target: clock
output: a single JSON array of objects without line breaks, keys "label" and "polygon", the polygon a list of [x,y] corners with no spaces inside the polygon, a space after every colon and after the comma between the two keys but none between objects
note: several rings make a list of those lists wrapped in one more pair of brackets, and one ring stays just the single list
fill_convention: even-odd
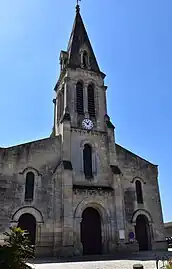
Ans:
[{"label": "clock", "polygon": [[82,126],[84,129],[91,130],[93,127],[94,126],[92,121],[89,119],[84,119],[82,122]]}]

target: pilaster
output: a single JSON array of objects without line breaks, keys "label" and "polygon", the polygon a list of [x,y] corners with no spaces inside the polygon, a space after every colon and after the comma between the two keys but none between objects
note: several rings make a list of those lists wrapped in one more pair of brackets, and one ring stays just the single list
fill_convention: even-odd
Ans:
[{"label": "pilaster", "polygon": [[111,123],[110,118],[108,115],[105,115],[105,121],[107,133],[107,137],[109,152],[109,156],[110,166],[115,165],[117,165],[117,159],[115,145],[115,137],[114,130],[115,128],[113,124]]},{"label": "pilaster", "polygon": [[125,248],[124,245],[126,239],[125,228],[125,221],[124,206],[123,193],[122,180],[122,176],[120,172],[120,170],[114,169],[114,167],[112,168],[113,172],[113,187],[115,192],[114,197],[114,201],[116,216],[117,237],[117,239],[118,248]]},{"label": "pilaster", "polygon": [[72,166],[71,162],[67,161],[63,161],[63,167],[62,186],[62,200],[63,208],[62,213],[63,211],[62,230],[62,244],[61,255],[64,256],[72,256],[74,251],[73,244],[74,246],[73,223],[73,184],[72,175],[73,171],[72,170]]},{"label": "pilaster", "polygon": [[88,85],[86,84],[84,84],[84,92],[83,90],[84,96],[84,111],[85,117],[89,117],[88,110],[88,90],[87,92]]}]

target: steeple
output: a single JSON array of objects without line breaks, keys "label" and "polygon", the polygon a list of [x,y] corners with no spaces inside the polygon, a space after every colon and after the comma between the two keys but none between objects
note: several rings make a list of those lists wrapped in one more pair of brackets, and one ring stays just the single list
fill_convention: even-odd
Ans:
[{"label": "steeple", "polygon": [[96,59],[81,16],[80,13],[80,8],[77,3],[76,10],[76,14],[71,35],[68,44],[67,51],[61,51],[60,56],[60,62],[61,70],[59,78],[54,89],[56,92],[56,98],[54,101],[54,132],[55,134],[63,133],[61,128],[74,128],[82,130],[87,130],[87,125],[95,131],[105,131],[105,115],[107,114],[106,101],[106,91],[107,87],[105,87],[104,82],[105,74],[101,72]]},{"label": "steeple", "polygon": [[85,28],[82,18],[80,14],[80,8],[78,4],[77,3],[76,9],[76,13],[75,20],[73,26],[72,32],[70,38],[67,49],[68,55],[68,66],[72,68],[81,67],[82,63],[82,54],[85,50],[88,54],[89,58],[88,65],[88,69],[89,69],[96,72],[100,72],[100,70],[95,56]]}]

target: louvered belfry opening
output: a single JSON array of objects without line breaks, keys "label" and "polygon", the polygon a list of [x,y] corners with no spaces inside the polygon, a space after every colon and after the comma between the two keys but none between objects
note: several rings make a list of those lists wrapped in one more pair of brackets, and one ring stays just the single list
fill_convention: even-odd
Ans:
[{"label": "louvered belfry opening", "polygon": [[88,55],[86,51],[84,51],[83,56],[83,66],[84,68],[88,67]]},{"label": "louvered belfry opening", "polygon": [[90,117],[95,117],[95,106],[94,93],[94,89],[93,85],[90,84],[88,87],[88,112]]},{"label": "louvered belfry opening", "polygon": [[88,179],[93,177],[92,168],[92,148],[89,144],[85,144],[84,147],[83,154],[84,170],[85,177],[88,178]]},{"label": "louvered belfry opening", "polygon": [[25,200],[33,200],[34,190],[34,177],[35,177],[33,172],[28,172],[26,176],[25,192]]},{"label": "louvered belfry opening", "polygon": [[76,86],[76,105],[77,113],[81,115],[85,114],[84,113],[84,109],[83,98],[83,84],[82,82],[78,82]]}]

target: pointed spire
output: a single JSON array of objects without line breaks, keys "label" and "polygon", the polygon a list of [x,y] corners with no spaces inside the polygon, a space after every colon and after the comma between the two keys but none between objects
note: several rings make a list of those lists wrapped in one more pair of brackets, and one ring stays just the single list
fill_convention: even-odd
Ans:
[{"label": "pointed spire", "polygon": [[76,13],[75,20],[74,22],[72,31],[68,45],[67,51],[69,56],[69,66],[72,67],[76,68],[77,67],[81,67],[81,50],[83,50],[86,48],[87,51],[89,55],[89,69],[96,72],[100,72],[100,70],[95,56],[85,28],[82,18],[80,14],[80,8],[77,0]]}]

